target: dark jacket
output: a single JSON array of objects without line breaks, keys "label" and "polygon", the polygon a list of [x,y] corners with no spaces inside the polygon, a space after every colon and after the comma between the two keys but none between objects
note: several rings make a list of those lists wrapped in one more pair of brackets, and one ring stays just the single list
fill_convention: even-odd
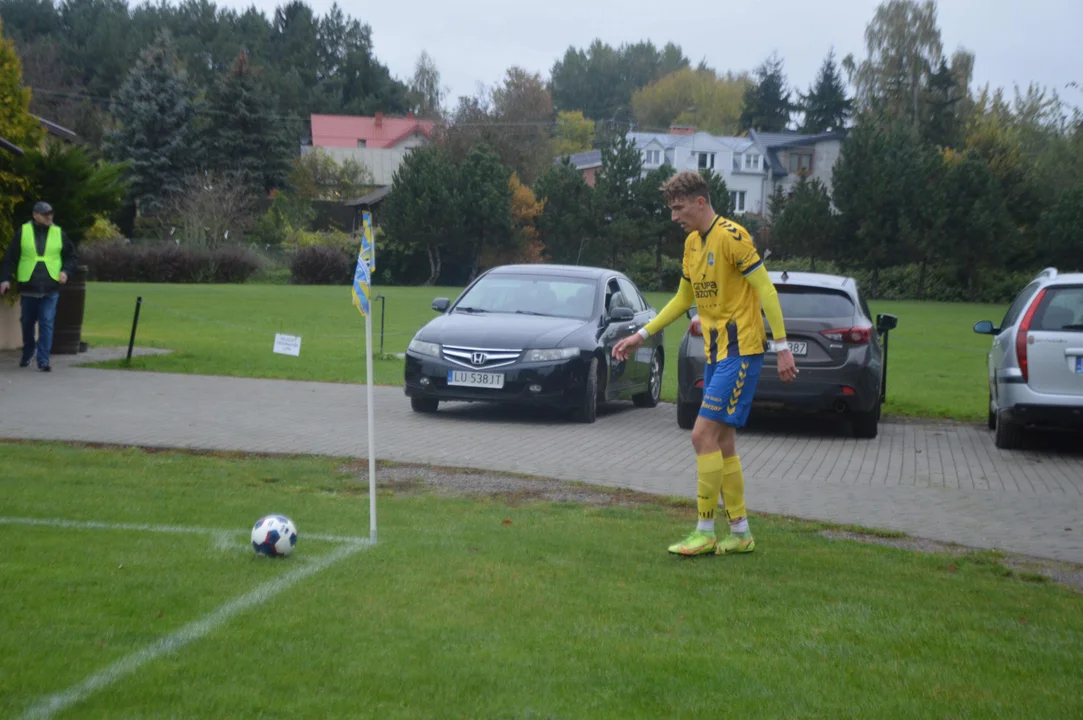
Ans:
[{"label": "dark jacket", "polygon": [[[0,265],[0,282],[14,282],[21,255],[22,239],[22,224],[15,227],[15,233]],[[58,291],[60,286],[58,282],[49,276],[47,268],[43,262],[39,262],[35,267],[31,278],[27,283],[19,283],[19,292],[25,294],[50,294]],[[76,251],[74,245],[62,230],[61,270],[70,278],[76,271]],[[33,223],[37,251],[40,256],[44,253],[49,227]]]}]

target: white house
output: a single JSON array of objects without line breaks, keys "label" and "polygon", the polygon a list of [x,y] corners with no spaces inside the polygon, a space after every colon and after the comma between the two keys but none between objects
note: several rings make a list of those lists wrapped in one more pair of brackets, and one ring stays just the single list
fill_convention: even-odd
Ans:
[{"label": "white house", "polygon": [[629,133],[628,137],[642,153],[644,175],[666,163],[679,171],[687,169],[700,170],[709,168],[723,177],[730,192],[730,198],[736,213],[767,214],[766,202],[777,185],[788,191],[803,172],[824,182],[830,192],[832,171],[839,154],[845,132],[805,135],[797,133],[758,133],[752,130],[746,137],[724,137],[696,131],[692,128],[675,126],[667,133]]}]

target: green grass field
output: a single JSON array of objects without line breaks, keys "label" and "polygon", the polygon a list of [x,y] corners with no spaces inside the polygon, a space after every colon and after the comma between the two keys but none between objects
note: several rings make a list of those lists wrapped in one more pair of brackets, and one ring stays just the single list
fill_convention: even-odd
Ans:
[{"label": "green grass field", "polygon": [[[617,494],[609,504],[550,503],[490,496],[438,496],[412,485],[379,491],[380,543],[367,549],[316,539],[313,534],[368,537],[367,475],[345,460],[209,455],[0,442],[0,538],[6,551],[0,557],[0,717],[596,718],[741,716],[745,717],[1006,718],[1062,718],[1083,716],[1083,596],[1041,578],[1012,574],[991,553],[935,554],[825,538],[820,525],[775,518],[754,518],[759,548],[750,556],[685,560],[668,556],[663,548],[690,527],[692,509]],[[269,511],[290,515],[302,536],[295,552],[283,561],[257,557],[247,545],[248,528]],[[59,526],[60,521],[99,523],[98,527]]]},{"label": "green grass field", "polygon": [[[132,368],[157,371],[346,382],[364,381],[364,325],[346,287],[324,287],[253,285],[159,285],[90,283],[87,294],[83,339],[94,345],[127,345],[137,295],[144,297],[136,344],[173,350],[169,355],[133,359]],[[972,421],[984,418],[987,398],[985,356],[990,340],[972,333],[973,323],[982,319],[1000,320],[1005,308],[995,306],[906,302],[872,303],[873,313],[889,312],[899,316],[899,328],[891,335],[887,414],[940,417]],[[393,287],[378,289],[387,297],[384,327],[384,352],[388,355],[403,351],[414,333],[436,314],[430,308],[433,297],[455,297],[460,288]],[[379,384],[400,385],[402,380],[402,360],[392,357],[374,362],[374,379]],[[276,332],[302,336],[300,357],[272,354],[273,339]],[[683,318],[666,330],[666,355],[673,361],[687,324]],[[671,362],[664,375],[663,400],[676,399],[676,365]],[[380,305],[375,303],[374,351],[379,353]],[[656,308],[663,307],[670,295],[654,292],[647,297]],[[106,366],[123,367],[121,361]]]}]

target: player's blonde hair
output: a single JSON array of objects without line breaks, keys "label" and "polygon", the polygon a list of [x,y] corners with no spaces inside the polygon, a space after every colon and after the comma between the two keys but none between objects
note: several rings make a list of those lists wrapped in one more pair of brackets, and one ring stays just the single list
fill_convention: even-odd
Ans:
[{"label": "player's blonde hair", "polygon": [[709,191],[705,180],[699,172],[692,170],[685,170],[675,174],[666,181],[660,188],[667,204],[682,199],[693,199],[701,196],[711,203]]}]

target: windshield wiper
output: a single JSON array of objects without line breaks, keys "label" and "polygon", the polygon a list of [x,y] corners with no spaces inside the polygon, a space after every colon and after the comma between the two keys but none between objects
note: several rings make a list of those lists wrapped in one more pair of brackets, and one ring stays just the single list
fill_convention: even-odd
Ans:
[{"label": "windshield wiper", "polygon": [[457,312],[474,313],[486,313],[490,311],[481,308],[471,307],[456,307],[455,310]]},{"label": "windshield wiper", "polygon": [[551,316],[547,313],[544,313],[532,311],[522,310],[517,310],[514,314],[521,314],[537,316],[544,316],[546,317]]},{"label": "windshield wiper", "polygon": [[1061,330],[1083,330],[1083,324],[1071,324],[1062,326]]}]

